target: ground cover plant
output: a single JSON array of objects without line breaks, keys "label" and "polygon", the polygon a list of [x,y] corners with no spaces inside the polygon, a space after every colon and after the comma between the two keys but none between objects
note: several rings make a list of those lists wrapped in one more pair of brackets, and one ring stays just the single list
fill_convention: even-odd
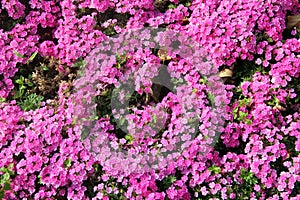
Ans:
[{"label": "ground cover plant", "polygon": [[0,199],[12,200],[19,199],[205,199],[295,199],[300,199],[300,24],[300,3],[295,0],[140,0],[134,1],[118,0],[0,0]]}]

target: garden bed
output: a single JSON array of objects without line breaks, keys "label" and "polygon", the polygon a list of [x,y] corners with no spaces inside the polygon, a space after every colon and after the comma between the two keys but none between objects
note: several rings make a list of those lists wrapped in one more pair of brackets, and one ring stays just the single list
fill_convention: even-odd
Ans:
[{"label": "garden bed", "polygon": [[300,199],[300,40],[300,3],[293,0],[256,1],[244,0],[215,0],[211,1],[191,0],[139,0],[135,1],[89,0],[34,1],[14,0],[2,0],[0,4],[0,189],[0,199],[12,200],[17,199],[174,199]]}]

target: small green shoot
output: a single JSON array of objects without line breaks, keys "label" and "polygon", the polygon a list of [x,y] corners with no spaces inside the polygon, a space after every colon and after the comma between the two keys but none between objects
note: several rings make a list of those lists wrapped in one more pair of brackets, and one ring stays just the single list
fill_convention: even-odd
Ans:
[{"label": "small green shoot", "polygon": [[64,161],[64,166],[66,169],[70,168],[72,163],[72,160],[73,159],[69,158],[68,159]]},{"label": "small green shoot", "polygon": [[37,56],[38,52],[34,52],[29,58],[27,61],[27,65],[28,64],[32,61],[33,61],[36,56]]},{"label": "small green shoot", "polygon": [[14,54],[20,58],[24,58],[24,56],[18,52],[16,51],[14,51]]},{"label": "small green shoot", "polygon": [[32,93],[34,94],[31,94],[27,96],[26,96],[24,100],[20,100],[18,103],[18,106],[19,104],[21,108],[25,111],[34,110],[40,108],[41,103],[44,97],[42,96],[36,95],[38,94]]},{"label": "small green shoot", "polygon": [[210,167],[209,166],[208,170],[213,173],[215,174],[219,174],[221,172],[221,168],[217,166],[214,165]]},{"label": "small green shoot", "polygon": [[134,138],[131,134],[127,134],[126,136],[125,134],[125,139],[130,143],[128,144],[132,144],[132,143],[134,139]]},{"label": "small green shoot", "polygon": [[10,164],[7,168],[5,167],[0,168],[0,172],[2,172],[2,174],[0,176],[0,199],[3,199],[4,197],[5,191],[10,190],[11,190],[10,181],[11,176],[15,174],[14,173],[12,170],[13,164]]}]

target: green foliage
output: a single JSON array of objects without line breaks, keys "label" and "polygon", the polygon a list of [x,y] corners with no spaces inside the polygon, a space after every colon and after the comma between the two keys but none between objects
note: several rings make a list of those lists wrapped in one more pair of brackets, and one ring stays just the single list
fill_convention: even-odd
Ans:
[{"label": "green foliage", "polygon": [[133,140],[134,140],[134,138],[131,134],[127,134],[126,136],[125,134],[125,139],[127,140],[129,144],[132,144]]},{"label": "green foliage", "polygon": [[[32,61],[33,61],[36,56],[37,56],[38,52],[34,52],[27,60],[27,62],[26,60],[27,65]],[[14,51],[14,54],[20,58],[23,58],[21,59],[25,58],[25,56],[16,51]]]},{"label": "green foliage", "polygon": [[208,92],[207,94],[207,98],[209,101],[209,106],[213,107],[214,109],[215,107],[215,97],[213,93],[212,92]]},{"label": "green foliage", "polygon": [[255,33],[257,40],[257,42],[266,41],[268,41],[268,43],[273,43],[274,42],[272,38],[270,37],[269,36],[267,33],[263,33],[257,32]]},{"label": "green foliage", "polygon": [[79,58],[76,63],[75,63],[71,66],[74,68],[80,68],[85,67],[87,63],[86,62],[83,58]]},{"label": "green foliage", "polygon": [[13,174],[14,176],[14,172],[12,170],[13,164],[10,164],[7,168],[5,167],[0,168],[0,172],[2,172],[2,174],[0,176],[0,199],[3,199],[5,192],[6,191],[11,189],[10,183],[10,179]]},{"label": "green foliage", "polygon": [[298,151],[296,151],[295,145],[297,140],[295,136],[291,136],[285,135],[282,140],[282,143],[285,144],[286,148],[288,152],[288,158],[292,157],[296,157],[299,156],[300,152]]},{"label": "green foliage", "polygon": [[245,106],[243,105],[248,106],[249,106],[252,100],[251,98],[243,98],[245,99],[238,100],[239,104],[240,107]]},{"label": "green foliage", "polygon": [[182,4],[187,7],[190,7],[192,2],[191,0],[179,0],[179,4]]},{"label": "green foliage", "polygon": [[237,109],[235,108],[233,111],[234,120],[235,118],[237,121],[244,122],[249,125],[251,125],[252,121],[251,123],[251,120],[246,118],[248,115],[248,113],[246,112],[238,111],[238,115],[237,113]]},{"label": "green foliage", "polygon": [[280,103],[279,99],[275,96],[273,96],[273,97],[269,102],[268,100],[267,105],[274,106],[279,106],[280,104]]},{"label": "green foliage", "polygon": [[[13,79],[14,85],[13,94],[14,95],[7,98],[10,99],[14,99],[21,108],[26,111],[35,109],[40,108],[40,104],[42,100],[43,101],[44,97],[36,94],[32,92],[35,86],[33,82],[32,81],[32,74],[34,66],[35,65],[28,65],[37,57],[38,53],[39,52],[34,52],[27,60],[27,64],[25,65],[21,65],[18,72]],[[13,51],[15,55],[21,58],[25,58],[25,56],[16,51]]]},{"label": "green foliage", "polygon": [[50,70],[46,65],[42,65],[41,67],[43,71],[49,71]]},{"label": "green foliage", "polygon": [[169,176],[167,177],[162,181],[166,188],[168,188],[177,180],[175,176]]},{"label": "green foliage", "polygon": [[34,52],[29,58],[27,61],[27,64],[29,64],[29,62],[33,61],[36,56],[37,56],[38,52]]},{"label": "green foliage", "polygon": [[152,123],[156,124],[157,122],[157,116],[158,115],[154,114],[152,119]]},{"label": "green foliage", "polygon": [[40,108],[40,105],[42,101],[45,98],[42,96],[38,95],[34,93],[33,93],[29,95],[24,97],[24,99],[21,99],[21,100],[17,102],[24,111],[34,110]]},{"label": "green foliage", "polygon": [[243,107],[244,106],[249,106],[252,100],[253,99],[247,98],[242,99],[238,100],[238,106],[234,108],[232,112],[233,114],[234,119],[241,122],[244,122],[249,125],[252,123],[250,119],[247,119],[248,113],[249,112],[244,112],[239,110],[239,108]]},{"label": "green foliage", "polygon": [[202,84],[206,84],[207,82],[207,76],[206,78],[205,76],[198,81]]},{"label": "green foliage", "polygon": [[177,180],[176,176],[171,175],[166,177],[161,181],[156,181],[157,183],[157,185],[160,191],[165,191]]},{"label": "green foliage", "polygon": [[[241,168],[241,172],[240,176],[244,183],[238,184],[233,185],[233,190],[237,195],[236,199],[249,199],[250,195],[253,191],[253,187],[257,184],[258,184],[258,180],[253,173],[243,168]],[[259,194],[255,194],[258,196],[259,196]]]},{"label": "green foliage", "polygon": [[16,51],[14,51],[14,54],[20,58],[24,58],[24,56],[18,52]]},{"label": "green foliage", "polygon": [[93,167],[96,174],[101,172],[101,166],[98,164],[93,164]]},{"label": "green foliage", "polygon": [[15,80],[16,85],[17,83],[16,92],[14,96],[14,99],[19,100],[17,99],[22,99],[27,95],[29,94],[26,94],[26,90],[30,89],[34,87],[34,84],[30,81],[31,77],[30,75],[28,79],[21,75],[18,79]]},{"label": "green foliage", "polygon": [[123,66],[126,62],[127,60],[126,53],[127,52],[123,52],[123,54],[116,54],[116,56],[117,68],[120,69],[122,65]]},{"label": "green foliage", "polygon": [[72,159],[70,158],[68,158],[68,159],[64,161],[64,166],[67,170],[70,166],[71,168],[72,163]]},{"label": "green foliage", "polygon": [[208,170],[213,173],[215,174],[219,174],[221,172],[221,168],[217,166],[214,165],[210,167],[209,166]]},{"label": "green foliage", "polygon": [[233,71],[235,83],[236,86],[238,86],[243,82],[248,81],[252,81],[253,77],[253,75],[257,72],[261,72],[259,73],[266,74],[271,69],[267,67],[258,66],[254,61],[241,60],[237,60],[236,64],[234,65],[236,66]]},{"label": "green foliage", "polygon": [[180,78],[176,79],[178,78],[171,78],[171,82],[174,84],[174,88],[172,89],[176,89],[177,86],[182,85],[183,85],[184,81],[181,77]]},{"label": "green foliage", "polygon": [[116,32],[114,27],[115,25],[114,24],[110,24],[108,27],[104,28],[103,29],[103,33],[108,36],[112,36],[116,34],[118,32]]},{"label": "green foliage", "polygon": [[177,8],[177,5],[173,4],[172,4],[168,5],[169,10],[170,9],[174,9]]},{"label": "green foliage", "polygon": [[241,171],[241,177],[243,181],[246,181],[244,182],[248,185],[254,185],[258,183],[258,181],[256,177],[255,178],[254,173],[251,172],[246,170],[247,169],[242,168]]},{"label": "green foliage", "polygon": [[267,40],[269,43],[273,43],[274,42],[272,38],[270,37],[268,37]]},{"label": "green foliage", "polygon": [[112,95],[114,88],[114,86],[113,85],[109,85],[104,91],[102,91],[100,95],[96,97],[97,109],[97,116],[99,116],[99,118],[104,117],[110,117],[112,115],[111,110],[111,101]]}]

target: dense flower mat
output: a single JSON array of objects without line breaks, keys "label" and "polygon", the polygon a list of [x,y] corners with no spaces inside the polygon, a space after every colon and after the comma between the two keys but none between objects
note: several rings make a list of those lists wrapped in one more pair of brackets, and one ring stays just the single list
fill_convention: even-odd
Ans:
[{"label": "dense flower mat", "polygon": [[[0,199],[190,199],[300,199],[300,53],[300,41],[299,16],[295,24],[287,27],[289,16],[297,16],[300,11],[299,2],[295,0],[198,0],[191,1],[175,0],[49,0],[1,0],[0,7],[0,171]],[[96,132],[114,142],[116,146],[146,153],[163,149],[175,142],[179,132],[191,131],[184,111],[178,102],[188,100],[199,115],[200,122],[195,139],[177,158],[155,168],[137,172],[132,168],[125,171],[106,166],[99,157],[107,152],[101,151],[95,156],[83,143],[82,124],[77,122],[76,105],[74,101],[74,83],[85,63],[85,59],[93,49],[117,34],[144,27],[161,28],[175,31],[195,41],[209,56],[215,68],[221,72],[225,70],[232,72],[217,89],[222,95],[224,122],[218,129],[220,135],[214,145],[205,145],[210,138],[214,120],[211,107],[214,102],[214,95],[208,92],[206,79],[200,76],[196,68],[186,59],[165,51],[163,56],[151,49],[129,52],[123,55],[115,55],[116,59],[110,63],[103,64],[97,74],[97,90],[94,94],[97,105],[94,121]],[[136,120],[140,131],[152,128],[149,121],[164,117],[167,122],[166,128],[146,141],[132,134],[124,134],[112,119],[112,112],[109,108],[114,83],[139,68],[141,63],[151,63],[148,73],[142,71],[135,75],[137,88],[131,104],[137,107],[128,115],[129,132],[137,130],[129,122]],[[154,96],[150,77],[157,72],[156,66],[163,61],[174,73],[174,77],[181,76],[190,84],[180,93],[161,91],[162,96]],[[158,110],[152,110],[145,104],[156,103]],[[86,92],[76,92],[78,98],[85,98]],[[160,114],[160,108],[166,108],[168,115]]]}]

